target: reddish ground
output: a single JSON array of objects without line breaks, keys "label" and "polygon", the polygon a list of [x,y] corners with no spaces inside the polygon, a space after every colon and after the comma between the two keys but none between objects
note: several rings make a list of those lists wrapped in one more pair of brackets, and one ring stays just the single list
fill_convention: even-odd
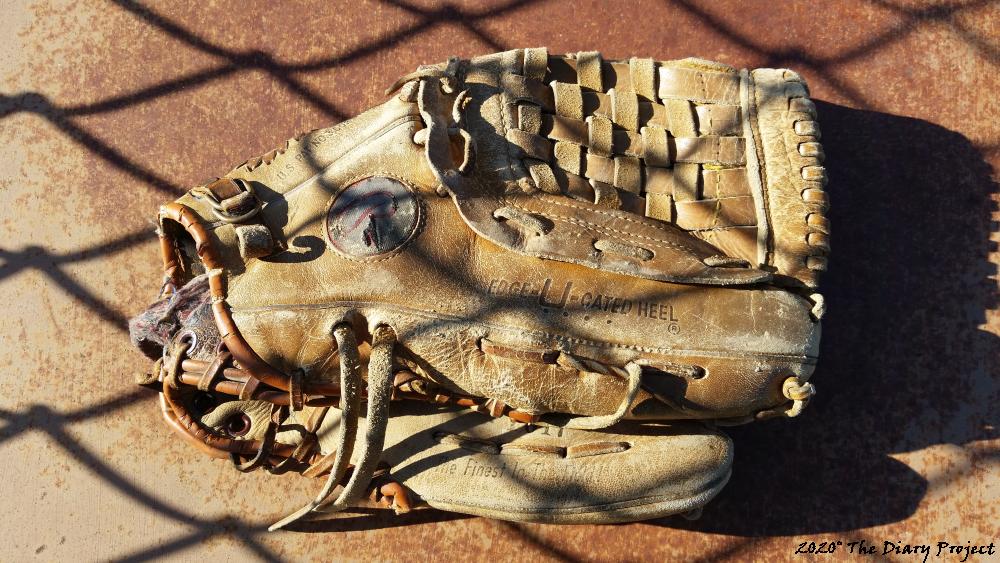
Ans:
[{"label": "reddish ground", "polygon": [[[563,3],[528,0],[469,6],[416,6],[407,0],[370,3],[154,3],[152,9],[128,2],[6,2],[0,21],[0,402],[2,560],[182,559],[352,560],[796,560],[800,542],[842,541],[834,560],[853,542],[915,544],[996,542],[1000,537],[1000,317],[997,313],[998,188],[993,170],[1000,164],[1000,6],[995,2],[764,2],[667,0],[662,2]],[[274,534],[263,531],[275,517],[299,506],[318,484],[301,479],[239,474],[173,438],[159,417],[153,395],[133,386],[131,373],[148,366],[129,346],[124,321],[150,301],[161,276],[151,220],[161,203],[302,131],[339,121],[380,101],[385,86],[422,63],[525,46],[548,46],[553,53],[597,49],[609,57],[710,58],[745,67],[786,65],[805,75],[819,106],[833,206],[833,254],[824,288],[829,306],[817,383],[820,394],[802,418],[736,428],[737,458],[732,483],[694,524],[676,519],[617,526],[522,525],[429,512],[399,517],[382,514],[315,523]],[[923,557],[890,553],[898,561],[915,561]]]}]

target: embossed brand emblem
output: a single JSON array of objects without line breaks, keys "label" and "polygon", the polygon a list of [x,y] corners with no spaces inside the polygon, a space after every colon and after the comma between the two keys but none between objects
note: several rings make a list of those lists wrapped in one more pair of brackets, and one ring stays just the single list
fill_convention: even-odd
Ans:
[{"label": "embossed brand emblem", "polygon": [[416,195],[409,187],[397,180],[385,177],[371,177],[355,182],[338,193],[331,202],[326,218],[327,238],[336,251],[350,258],[363,259],[384,255],[399,248],[413,236],[420,223],[420,205]]}]

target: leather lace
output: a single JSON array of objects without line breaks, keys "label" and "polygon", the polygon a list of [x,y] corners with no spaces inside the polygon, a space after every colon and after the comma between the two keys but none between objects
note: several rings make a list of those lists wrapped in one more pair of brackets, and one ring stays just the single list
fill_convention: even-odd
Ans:
[{"label": "leather lace", "polygon": [[[364,444],[357,465],[344,488],[335,500],[324,507],[324,512],[339,512],[356,503],[364,494],[378,467],[384,444],[388,418],[388,408],[392,393],[393,380],[392,363],[395,335],[391,329],[384,325],[376,328],[372,336],[372,345],[368,374],[368,390],[367,427]],[[343,417],[338,431],[336,451],[324,457],[317,466],[322,467],[330,463],[330,471],[326,483],[315,499],[297,511],[268,528],[273,531],[287,526],[321,507],[331,495],[334,489],[346,473],[356,438],[359,414],[360,390],[363,384],[361,376],[357,340],[352,328],[343,323],[335,328],[334,334],[340,353],[341,400],[340,405]]]},{"label": "leather lace", "polygon": [[[358,342],[353,328],[346,323],[337,325],[333,332],[340,358],[340,390],[339,405],[342,415],[335,451],[312,461],[309,456],[318,448],[318,429],[329,407],[324,407],[306,424],[301,444],[293,447],[277,443],[277,431],[289,420],[291,410],[287,404],[276,404],[277,397],[259,396],[270,392],[256,389],[259,381],[248,375],[239,389],[224,388],[244,398],[271,399],[271,409],[267,427],[260,441],[239,440],[213,435],[202,428],[186,410],[176,396],[176,390],[192,376],[183,372],[190,343],[180,338],[170,346],[162,363],[162,386],[164,401],[164,415],[171,424],[218,456],[225,454],[239,471],[247,472],[262,468],[274,473],[282,473],[303,465],[309,466],[302,472],[308,476],[318,476],[329,471],[324,487],[311,502],[271,527],[276,530],[296,521],[314,511],[337,512],[352,506],[364,495],[380,467],[395,377],[392,366],[396,337],[391,328],[381,325],[374,329],[368,371],[367,398],[367,428],[358,461],[341,493],[331,502],[327,502],[334,489],[347,475],[357,436],[361,397],[365,384],[361,374]],[[226,375],[237,378],[240,370],[230,369],[228,375],[220,365],[229,358],[228,351],[221,349],[217,360],[208,364],[213,373],[197,376],[199,387],[219,389],[225,383],[233,383]],[[294,404],[294,393],[277,395]]]}]

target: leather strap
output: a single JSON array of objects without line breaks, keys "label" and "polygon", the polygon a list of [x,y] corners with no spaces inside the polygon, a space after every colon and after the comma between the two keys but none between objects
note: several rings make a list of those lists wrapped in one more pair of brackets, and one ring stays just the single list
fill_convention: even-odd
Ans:
[{"label": "leather strap", "polygon": [[232,357],[228,351],[221,351],[208,366],[203,373],[197,384],[197,388],[202,391],[209,391],[220,376],[225,365]]},{"label": "leather strap", "polygon": [[307,476],[317,476],[329,470],[327,481],[314,500],[270,527],[272,531],[286,526],[300,519],[314,510],[331,494],[335,486],[344,478],[353,450],[357,433],[362,382],[360,374],[360,364],[357,341],[353,329],[348,324],[338,324],[332,332],[336,342],[340,365],[341,396],[340,400],[341,418],[338,433],[336,450],[326,455],[303,473]]},{"label": "leather strap", "polygon": [[270,420],[259,448],[254,456],[246,462],[242,461],[238,453],[231,453],[230,457],[233,464],[236,469],[242,472],[249,472],[258,469],[266,464],[272,452],[275,442],[277,431],[282,422],[287,415],[287,411],[286,407],[274,405],[272,403]]}]

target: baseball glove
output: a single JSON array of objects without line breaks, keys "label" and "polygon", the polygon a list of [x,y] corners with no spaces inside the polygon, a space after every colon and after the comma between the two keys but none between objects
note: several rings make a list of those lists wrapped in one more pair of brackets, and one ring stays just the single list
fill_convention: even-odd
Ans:
[{"label": "baseball glove", "polygon": [[241,471],[297,472],[326,480],[315,500],[274,526],[279,528],[313,511],[338,511],[370,498],[403,511],[422,506],[510,520],[576,523],[629,521],[697,511],[725,485],[731,471],[733,443],[716,426],[799,414],[815,390],[808,381],[816,361],[824,299],[815,291],[828,249],[824,167],[815,110],[802,77],[787,69],[742,70],[698,59],[604,61],[596,51],[553,57],[543,49],[523,49],[423,67],[395,82],[385,103],[334,127],[311,131],[160,208],[158,220],[165,278],[159,300],[131,322],[132,342],[156,362],[140,383],[160,390],[163,417],[182,437],[212,456],[228,459]]}]

